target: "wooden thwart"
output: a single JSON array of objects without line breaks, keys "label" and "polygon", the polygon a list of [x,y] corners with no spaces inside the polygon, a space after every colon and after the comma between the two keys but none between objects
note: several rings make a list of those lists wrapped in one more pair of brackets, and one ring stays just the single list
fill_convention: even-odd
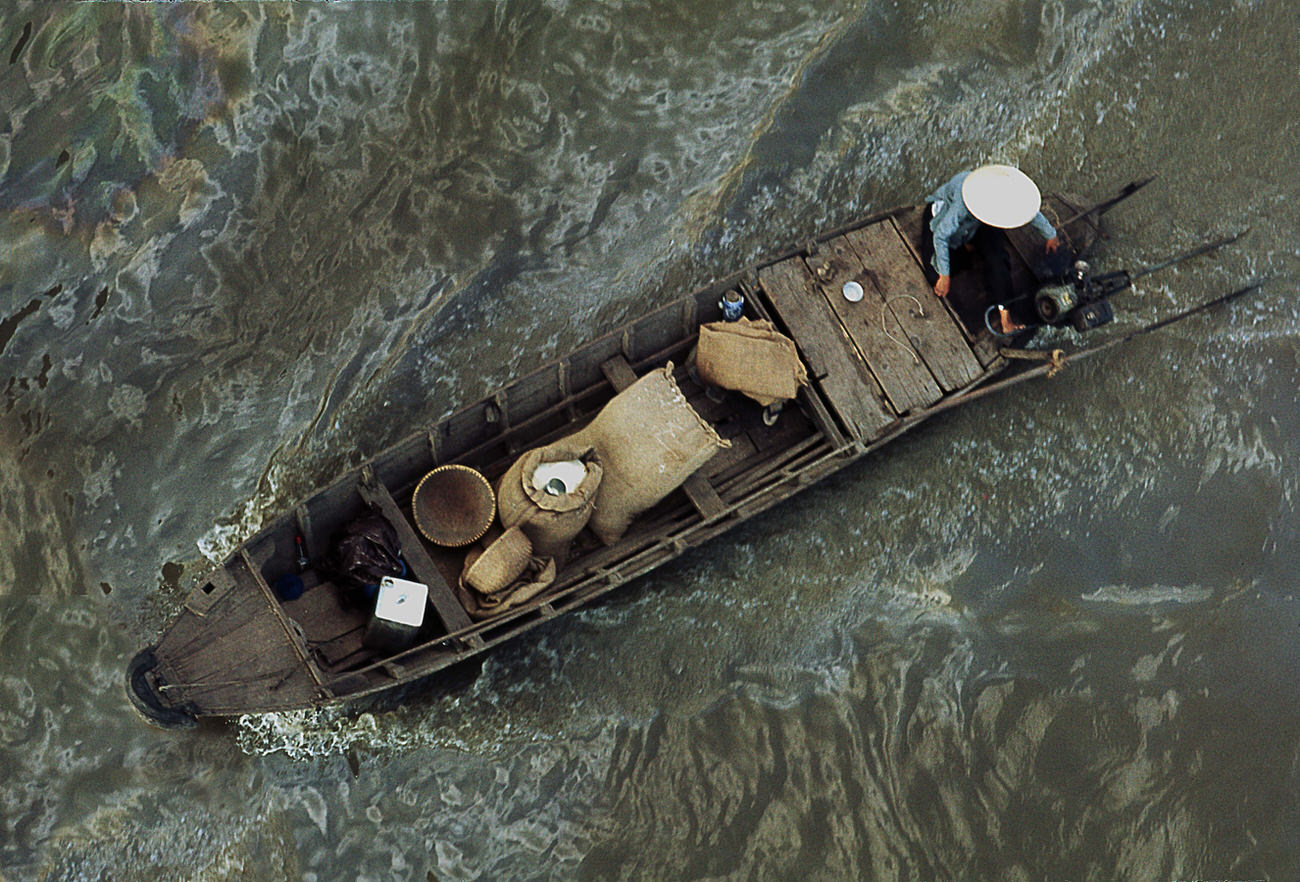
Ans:
[{"label": "wooden thwart", "polygon": [[376,506],[395,529],[404,554],[416,578],[428,586],[430,601],[446,629],[450,632],[470,626],[471,621],[422,543],[409,520],[400,509],[386,487],[371,475],[369,480],[363,480],[358,485],[358,491],[366,502]]},{"label": "wooden thwart", "polygon": [[622,391],[635,383],[637,376],[625,357],[621,354],[604,361],[601,365],[602,372],[612,385],[616,392]]}]

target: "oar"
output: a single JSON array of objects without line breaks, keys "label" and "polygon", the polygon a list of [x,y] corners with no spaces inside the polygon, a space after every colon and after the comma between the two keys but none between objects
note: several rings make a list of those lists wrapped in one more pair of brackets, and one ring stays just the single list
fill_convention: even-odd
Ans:
[{"label": "oar", "polygon": [[1139,181],[1131,182],[1122,189],[1119,194],[1107,200],[1097,203],[1092,206],[1079,211],[1074,215],[1059,224],[1059,227],[1063,228],[1076,221],[1090,214],[1100,214],[1104,213],[1117,204],[1125,200],[1154,180],[1157,176],[1153,175]]},{"label": "oar", "polygon": [[1250,232],[1250,228],[1248,227],[1232,235],[1216,240],[1151,266],[1146,267],[1128,275],[1129,284],[1139,278],[1185,261],[1236,242]]}]

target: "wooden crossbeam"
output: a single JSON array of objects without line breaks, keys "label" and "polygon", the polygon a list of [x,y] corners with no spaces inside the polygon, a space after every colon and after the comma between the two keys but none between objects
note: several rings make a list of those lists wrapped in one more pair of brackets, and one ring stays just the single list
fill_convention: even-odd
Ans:
[{"label": "wooden crossbeam", "polygon": [[[358,491],[366,502],[376,506],[395,529],[405,557],[417,579],[428,586],[430,601],[447,631],[452,632],[471,626],[471,620],[421,542],[411,522],[401,510],[385,486],[371,475],[359,482]],[[476,636],[471,638],[471,645],[482,645],[482,639]]]}]

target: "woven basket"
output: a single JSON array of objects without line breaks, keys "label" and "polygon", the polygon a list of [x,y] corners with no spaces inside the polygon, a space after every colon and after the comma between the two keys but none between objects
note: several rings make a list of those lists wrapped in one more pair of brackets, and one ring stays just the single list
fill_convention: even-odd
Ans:
[{"label": "woven basket", "polygon": [[519,527],[511,527],[463,569],[462,579],[469,586],[483,595],[492,595],[511,585],[528,567],[532,554],[532,546],[529,539]]},{"label": "woven basket", "polygon": [[417,485],[412,501],[412,509],[416,525],[425,538],[438,545],[446,547],[459,547],[475,541],[484,535],[494,518],[496,506],[495,494],[486,478],[476,470],[467,466],[454,464],[441,466],[426,474]]}]

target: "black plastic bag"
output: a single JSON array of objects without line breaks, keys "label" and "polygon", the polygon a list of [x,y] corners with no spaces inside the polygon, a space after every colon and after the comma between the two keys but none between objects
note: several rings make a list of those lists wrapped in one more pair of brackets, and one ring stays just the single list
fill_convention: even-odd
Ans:
[{"label": "black plastic bag", "polygon": [[330,565],[336,582],[350,601],[359,606],[373,602],[380,580],[386,576],[399,577],[407,573],[396,532],[389,522],[378,512],[373,510],[343,527],[334,537],[330,549]]}]

